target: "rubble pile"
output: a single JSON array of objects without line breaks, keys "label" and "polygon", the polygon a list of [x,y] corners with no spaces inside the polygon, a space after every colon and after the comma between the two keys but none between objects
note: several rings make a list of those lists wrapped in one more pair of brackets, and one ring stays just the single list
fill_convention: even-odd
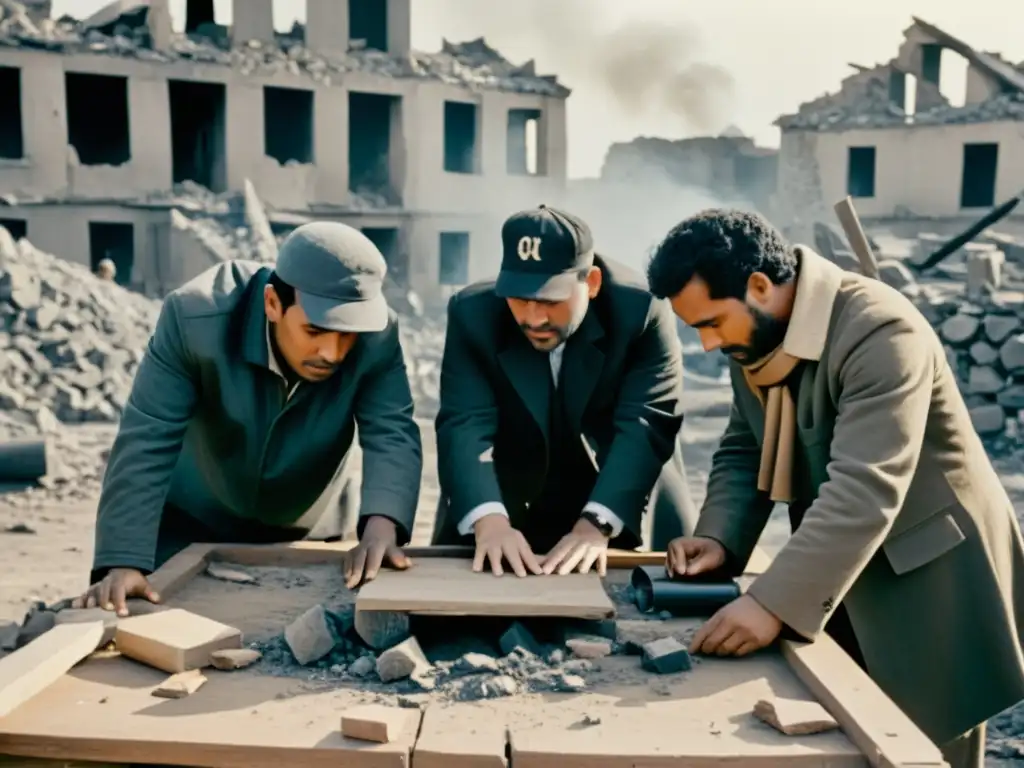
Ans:
[{"label": "rubble pile", "polygon": [[0,386],[0,406],[7,412],[18,411],[35,414],[45,406],[63,423],[108,422],[118,418],[128,397],[134,374],[159,313],[160,303],[94,276],[85,268],[37,251],[25,238],[15,243],[6,230],[0,229],[0,317],[3,323],[0,338],[4,370]]},{"label": "rubble pile", "polygon": [[[324,604],[314,605],[279,634],[254,640],[249,646],[260,656],[256,671],[270,675],[355,684],[387,693],[416,694],[456,701],[471,701],[511,696],[521,693],[580,692],[613,678],[622,683],[624,674],[652,680],[657,676],[687,672],[698,661],[686,651],[696,627],[672,623],[670,614],[640,614],[629,602],[633,593],[628,587],[620,593],[608,591],[616,601],[622,601],[620,618],[594,621],[554,618],[515,619],[495,617],[411,617],[408,625],[375,651],[366,645],[354,627],[354,606],[348,601],[332,608]],[[601,661],[614,657],[621,661],[610,668]]]},{"label": "rubble pile", "polygon": [[979,103],[961,106],[941,105],[928,109],[918,111],[911,117],[885,97],[875,94],[864,101],[851,104],[833,104],[820,109],[802,109],[796,114],[780,117],[775,124],[784,130],[848,130],[856,128],[880,128],[904,125],[933,125],[990,122],[1005,120],[1024,120],[1024,94],[1016,92],[1001,94]]},{"label": "rubble pile", "polygon": [[[224,26],[212,25],[204,36],[172,34],[168,50],[154,50],[146,23],[116,24],[109,32],[86,28],[82,23],[70,17],[34,20],[23,4],[14,0],[0,0],[0,46],[29,47],[61,52],[131,57],[154,62],[183,61],[214,64],[233,67],[246,75],[256,73],[267,75],[286,72],[327,85],[349,72],[365,72],[387,77],[429,79],[471,88],[481,88],[565,97],[569,91],[554,78],[536,75],[531,62],[521,66],[514,65],[484,43],[482,39],[461,44],[445,43],[443,50],[435,53],[412,52],[406,57],[368,49],[352,49],[346,54],[321,55],[308,49],[292,35],[279,35],[276,42],[249,41],[234,47]],[[301,25],[296,25],[296,34],[302,30]]]}]

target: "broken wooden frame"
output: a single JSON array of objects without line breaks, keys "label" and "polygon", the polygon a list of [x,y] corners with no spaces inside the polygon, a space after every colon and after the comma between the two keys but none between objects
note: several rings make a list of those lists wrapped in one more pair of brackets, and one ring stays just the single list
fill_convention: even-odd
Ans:
[{"label": "broken wooden frame", "polygon": [[[155,677],[124,682],[130,671],[136,678],[152,671],[138,665],[122,666],[114,694],[134,687],[132,706],[111,701],[110,708],[78,706],[103,693],[101,661],[72,670],[94,648],[101,626],[97,624],[65,625],[66,634],[79,627],[75,638],[65,639],[55,630],[7,657],[0,669],[0,708],[12,714],[0,718],[0,765],[47,765],[21,758],[42,758],[65,766],[69,760],[127,763],[267,768],[340,765],[365,768],[431,768],[548,768],[552,766],[614,768],[642,763],[649,766],[743,764],[766,766],[875,766],[879,768],[938,768],[945,766],[940,751],[841,649],[827,636],[812,644],[781,641],[781,656],[769,652],[742,660],[700,659],[698,663],[736,672],[771,657],[784,666],[840,723],[842,746],[831,753],[803,745],[767,749],[743,739],[744,746],[758,754],[739,763],[732,753],[715,754],[716,739],[725,739],[704,722],[700,757],[677,752],[687,748],[686,724],[670,717],[675,699],[663,696],[637,706],[616,705],[608,720],[624,716],[659,721],[652,732],[668,733],[674,752],[638,757],[628,752],[645,738],[627,729],[620,740],[593,742],[594,731],[580,730],[570,723],[546,727],[547,711],[527,728],[507,729],[492,711],[503,701],[430,706],[405,738],[388,745],[354,743],[340,737],[339,718],[343,709],[356,704],[350,691],[311,694],[289,711],[299,711],[302,724],[316,718],[332,723],[331,735],[311,745],[295,740],[285,716],[253,720],[252,701],[245,701],[245,677],[228,672],[216,696],[177,700],[146,699]],[[253,566],[304,567],[338,563],[351,543],[300,542],[276,545],[194,545],[175,556],[150,577],[165,602],[214,561]],[[663,553],[613,551],[609,553],[609,570],[663,562]],[[409,547],[411,557],[470,556],[472,550],[462,547]],[[686,688],[685,679],[674,694],[680,700],[719,697],[715,685],[702,695]],[[72,736],[58,724],[64,715],[101,724],[93,731],[83,722]],[[553,718],[572,715],[572,697],[560,698],[552,710]],[[17,685],[4,687],[3,667],[19,669]],[[288,707],[283,692],[261,707]],[[147,710],[158,700],[166,703],[165,718]],[[768,560],[760,553],[750,572],[760,572]],[[182,727],[172,721],[193,717],[183,741]],[[105,734],[119,726],[124,737]],[[49,695],[49,706],[37,699]],[[475,724],[464,720],[475,713]]]}]

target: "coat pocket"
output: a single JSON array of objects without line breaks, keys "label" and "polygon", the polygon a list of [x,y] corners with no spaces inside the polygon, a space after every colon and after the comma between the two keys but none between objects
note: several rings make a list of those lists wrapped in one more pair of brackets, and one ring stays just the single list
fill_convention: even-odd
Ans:
[{"label": "coat pocket", "polygon": [[884,542],[882,548],[894,572],[899,576],[912,571],[947,553],[967,538],[953,516],[951,507],[947,507]]}]

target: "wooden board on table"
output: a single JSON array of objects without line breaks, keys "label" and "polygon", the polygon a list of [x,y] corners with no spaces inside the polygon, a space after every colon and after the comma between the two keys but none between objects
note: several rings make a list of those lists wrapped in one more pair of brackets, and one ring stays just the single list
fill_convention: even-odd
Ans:
[{"label": "wooden board on table", "polygon": [[484,709],[468,704],[451,706],[429,706],[424,714],[419,736],[414,747],[412,766],[416,768],[509,768],[506,755],[507,737],[507,728],[503,720]]},{"label": "wooden board on table", "polygon": [[303,680],[209,670],[208,681],[196,695],[180,699],[158,699],[150,693],[166,679],[166,674],[120,657],[92,658],[82,664],[5,718],[0,719],[0,748],[7,754],[41,758],[224,768],[279,768],[284,765],[332,768],[407,768],[421,718],[411,718],[408,731],[391,744],[377,744],[342,738],[339,725],[340,712],[368,701],[367,694],[344,689],[316,690]]},{"label": "wooden board on table", "polygon": [[374,580],[361,587],[356,603],[356,610],[402,612],[416,614],[484,616],[555,616],[588,619],[606,618],[614,615],[614,606],[596,573],[559,576],[520,578],[511,573],[498,578],[489,572],[475,573],[469,560],[450,558],[419,559],[412,570],[404,571],[381,571]]},{"label": "wooden board on table", "polygon": [[[542,717],[522,715],[508,723],[513,768],[667,768],[684,765],[695,768],[716,768],[724,764],[757,768],[865,768],[868,764],[863,753],[840,731],[806,736],[785,736],[755,718],[751,712],[757,700],[773,695],[805,700],[814,699],[773,650],[741,659],[701,659],[688,674],[666,676],[644,686],[601,686],[586,694],[561,697],[566,700],[545,708]],[[636,659],[613,657],[601,662],[608,666],[636,664]]]}]

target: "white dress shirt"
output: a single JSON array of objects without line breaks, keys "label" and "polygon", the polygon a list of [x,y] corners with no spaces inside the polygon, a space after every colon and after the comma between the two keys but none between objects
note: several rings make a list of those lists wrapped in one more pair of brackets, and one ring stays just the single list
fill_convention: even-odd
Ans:
[{"label": "white dress shirt", "polygon": [[[501,501],[493,501],[480,504],[468,513],[458,525],[458,533],[464,536],[473,533],[473,527],[476,522],[484,517],[495,514],[508,516],[507,510]],[[624,522],[608,508],[595,502],[589,502],[584,506],[584,511],[590,511],[609,523],[612,527],[612,538],[618,536],[624,528]],[[564,352],[564,343],[549,352],[549,361],[552,375],[557,387]],[[492,451],[488,450],[480,457],[480,461],[492,461]]]}]

